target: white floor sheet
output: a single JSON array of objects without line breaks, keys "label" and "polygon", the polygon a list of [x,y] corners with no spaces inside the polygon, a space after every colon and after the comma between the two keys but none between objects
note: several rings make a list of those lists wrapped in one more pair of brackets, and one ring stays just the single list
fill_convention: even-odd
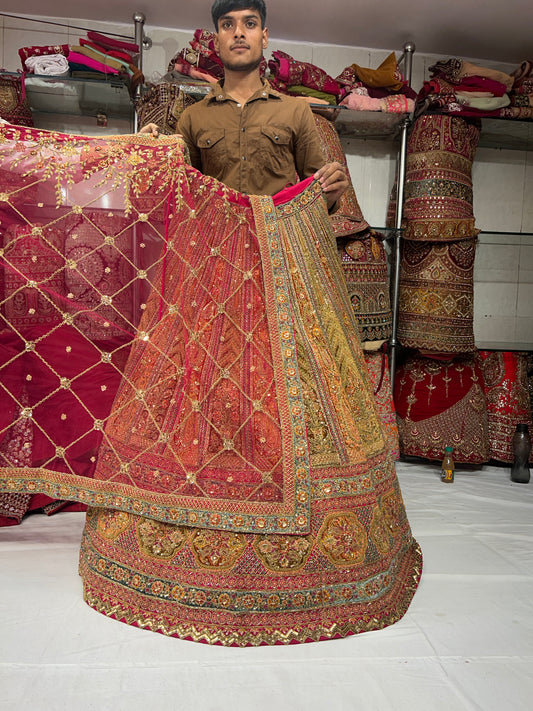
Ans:
[{"label": "white floor sheet", "polygon": [[512,484],[506,467],[459,468],[454,485],[441,483],[437,464],[400,461],[397,468],[411,526],[424,554],[422,582],[404,619],[389,628],[340,640],[302,645],[240,649],[215,647],[178,640],[128,626],[96,613],[82,602],[81,582],[77,574],[77,556],[85,514],[30,515],[17,527],[0,529],[0,708],[19,711],[101,710],[125,711],[316,711],[531,711],[533,707],[533,484]]}]

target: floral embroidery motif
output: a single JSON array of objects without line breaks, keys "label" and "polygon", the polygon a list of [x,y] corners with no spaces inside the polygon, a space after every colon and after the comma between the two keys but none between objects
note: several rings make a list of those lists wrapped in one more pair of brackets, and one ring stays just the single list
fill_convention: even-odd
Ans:
[{"label": "floral embroidery motif", "polygon": [[365,557],[368,542],[366,532],[355,514],[350,512],[342,512],[328,515],[321,527],[318,537],[320,547],[334,565],[338,567],[348,567],[361,564]]},{"label": "floral embroidery motif", "polygon": [[186,541],[185,528],[145,518],[141,518],[137,526],[137,534],[141,552],[150,557],[163,559],[167,560],[175,556],[182,547]]},{"label": "floral embroidery motif", "polygon": [[302,568],[306,562],[312,548],[313,536],[303,536],[266,535],[257,537],[254,543],[254,550],[266,568],[275,572],[292,571]]},{"label": "floral embroidery motif", "polygon": [[243,553],[246,547],[246,540],[243,534],[239,534],[217,530],[196,530],[191,540],[191,546],[198,564],[202,567],[214,570],[225,570],[231,568]]},{"label": "floral embroidery motif", "polygon": [[113,540],[117,538],[129,528],[131,524],[131,516],[129,513],[121,511],[109,509],[101,509],[97,518],[97,530],[101,536],[109,540]]}]

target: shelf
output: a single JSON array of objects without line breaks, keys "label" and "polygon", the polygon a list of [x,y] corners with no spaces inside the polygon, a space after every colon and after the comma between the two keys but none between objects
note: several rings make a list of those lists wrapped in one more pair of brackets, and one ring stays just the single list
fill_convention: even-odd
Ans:
[{"label": "shelf", "polygon": [[529,151],[533,150],[533,120],[525,120],[498,118],[481,118],[481,130],[479,146],[484,147],[515,150],[522,150]]},{"label": "shelf", "polygon": [[529,151],[533,150],[533,119],[517,119],[501,117],[479,117],[463,116],[459,113],[454,113],[430,110],[421,115],[447,115],[454,116],[468,120],[481,121],[481,129],[478,147],[484,147],[502,149]]},{"label": "shelf", "polygon": [[339,136],[347,138],[368,139],[393,139],[398,136],[402,123],[406,120],[410,121],[410,114],[402,114],[377,111],[358,111],[342,106],[328,106],[324,104],[310,104],[313,112],[327,117],[334,121]]},{"label": "shelf", "polygon": [[[32,113],[51,114],[67,114],[71,116],[95,116],[101,113],[110,118],[133,119],[133,106],[129,88],[129,80],[118,77],[103,79],[83,79],[72,77],[59,77],[36,75],[25,75],[25,88]],[[3,72],[8,75],[16,75],[15,73]]]},{"label": "shelf", "polygon": [[478,350],[482,350],[514,352],[528,352],[533,351],[533,343],[501,342],[496,342],[482,341],[480,342],[476,342],[476,347]]}]

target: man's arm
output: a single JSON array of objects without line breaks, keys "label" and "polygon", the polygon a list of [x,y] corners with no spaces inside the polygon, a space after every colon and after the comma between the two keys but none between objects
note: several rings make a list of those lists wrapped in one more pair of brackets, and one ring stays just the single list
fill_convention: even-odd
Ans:
[{"label": "man's arm", "polygon": [[337,202],[350,184],[344,168],[339,162],[332,162],[324,164],[324,156],[321,148],[319,135],[317,131],[312,113],[307,103],[301,100],[303,106],[299,107],[296,131],[295,162],[298,174],[301,179],[311,176],[320,181],[327,203],[328,211],[334,212]]}]

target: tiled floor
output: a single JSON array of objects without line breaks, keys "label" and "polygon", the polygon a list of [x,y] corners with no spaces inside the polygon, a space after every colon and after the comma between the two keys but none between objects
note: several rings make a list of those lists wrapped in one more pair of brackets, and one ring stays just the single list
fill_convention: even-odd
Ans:
[{"label": "tiled floor", "polygon": [[0,708],[21,711],[98,710],[263,711],[404,711],[530,711],[533,707],[533,485],[511,484],[507,467],[463,468],[458,471],[454,485],[441,484],[436,464],[399,462],[398,472],[411,525],[425,556],[421,585],[405,618],[388,629],[345,639],[314,644],[254,649],[227,649],[180,641],[130,627],[97,614],[82,602],[80,581],[76,572],[78,546],[84,519],[83,514],[33,515],[17,527],[0,530]]}]

